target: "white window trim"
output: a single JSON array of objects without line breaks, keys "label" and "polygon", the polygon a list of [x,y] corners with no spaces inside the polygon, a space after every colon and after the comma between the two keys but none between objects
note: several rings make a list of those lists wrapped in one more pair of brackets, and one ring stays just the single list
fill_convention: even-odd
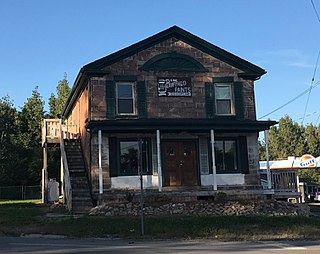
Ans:
[{"label": "white window trim", "polygon": [[[136,105],[135,83],[136,82],[116,82],[116,114],[119,115],[135,115],[137,114]],[[132,93],[133,107],[133,113],[119,113],[118,110],[119,106],[118,105],[118,99],[122,99],[118,97],[118,85],[131,85],[132,89]]]},{"label": "white window trim", "polygon": [[[214,84],[215,94],[215,103],[216,113],[214,114],[221,116],[234,116],[235,114],[234,100],[234,96],[233,85],[230,83],[216,83]],[[216,94],[216,87],[226,87],[224,86],[228,86],[230,90],[230,100],[231,104],[230,105],[231,109],[231,113],[229,114],[219,114],[217,109],[218,109]]]}]

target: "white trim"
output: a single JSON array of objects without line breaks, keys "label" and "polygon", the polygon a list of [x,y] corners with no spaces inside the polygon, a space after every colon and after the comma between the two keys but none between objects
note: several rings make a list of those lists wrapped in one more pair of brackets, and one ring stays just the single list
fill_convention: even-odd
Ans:
[{"label": "white trim", "polygon": [[98,130],[98,150],[99,156],[98,160],[99,172],[99,194],[103,194],[103,180],[102,163],[102,135],[101,130]]},{"label": "white trim", "polygon": [[[214,84],[214,93],[215,97],[214,99],[215,101],[216,115],[223,116],[230,116],[235,115],[234,97],[233,94],[234,94],[233,89],[233,87],[231,83],[216,83],[218,84]],[[218,87],[229,87],[230,99],[229,97],[230,103],[230,114],[219,114],[218,111],[217,98],[216,94],[217,94],[216,88]],[[227,100],[226,98],[225,100]]]},{"label": "white trim", "polygon": [[266,130],[264,131],[265,145],[266,150],[267,170],[267,175],[268,189],[271,189],[272,188],[271,177],[270,166],[269,159],[268,142],[268,130]]},{"label": "white trim", "polygon": [[[140,177],[141,176],[138,175],[134,176],[125,176],[111,177],[111,189],[126,189],[124,188],[132,189],[136,189],[136,190],[140,189]],[[158,178],[157,176],[149,175],[144,175],[142,176],[143,182],[143,187],[146,189],[150,189],[157,188],[158,186]]]},{"label": "white trim", "polygon": [[[135,115],[137,114],[136,105],[135,86],[135,82],[116,82],[116,114],[119,115]],[[121,97],[119,98],[118,95],[118,86],[120,85],[129,85],[131,86],[132,96],[132,102],[133,112],[131,113],[119,113],[118,110],[119,106],[118,105],[118,99],[120,99],[121,99]],[[128,99],[129,101],[129,98],[122,98],[124,99]]]},{"label": "white trim", "polygon": [[231,173],[233,174],[217,174],[216,177],[213,176],[213,174],[205,175],[201,175],[201,186],[211,186],[214,179],[215,178],[216,178],[217,184],[217,186],[228,186],[241,185],[245,184],[245,175],[243,174],[237,174]]},{"label": "white trim", "polygon": [[213,189],[216,190],[217,190],[217,177],[216,170],[215,157],[214,140],[214,130],[212,129],[210,130],[211,142],[211,151],[212,161],[213,177]]}]

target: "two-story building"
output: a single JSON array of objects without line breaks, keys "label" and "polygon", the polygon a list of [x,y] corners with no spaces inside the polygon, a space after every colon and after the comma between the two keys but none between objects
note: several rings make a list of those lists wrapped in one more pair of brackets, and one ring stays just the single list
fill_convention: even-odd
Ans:
[{"label": "two-story building", "polygon": [[275,121],[256,121],[254,82],[267,72],[263,69],[220,48],[174,25],[168,29],[82,67],[76,79],[62,115],[65,125],[76,127],[81,143],[84,164],[93,198],[96,199],[111,191],[140,188],[139,169],[143,172],[143,188],[163,193],[172,191],[193,193],[210,195],[219,190],[232,191],[237,194],[241,189],[245,194],[262,195],[263,191],[261,187],[259,173],[258,132],[269,128]]}]

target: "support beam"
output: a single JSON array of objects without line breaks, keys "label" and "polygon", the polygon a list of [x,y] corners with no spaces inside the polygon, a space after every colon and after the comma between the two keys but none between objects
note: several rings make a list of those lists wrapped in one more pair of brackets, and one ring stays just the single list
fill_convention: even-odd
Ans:
[{"label": "support beam", "polygon": [[47,203],[48,184],[48,179],[47,166],[47,143],[45,142],[43,146],[43,161],[42,178],[42,203]]},{"label": "support beam", "polygon": [[212,158],[212,162],[213,176],[213,189],[216,190],[217,190],[217,177],[216,170],[215,155],[214,144],[215,140],[214,135],[214,130],[212,129],[210,130],[211,142],[211,147],[212,155],[211,153]]},{"label": "support beam", "polygon": [[159,192],[162,192],[162,170],[161,157],[160,134],[160,130],[158,130],[156,131],[157,141],[157,158],[158,174],[158,188]]},{"label": "support beam", "polygon": [[99,167],[99,194],[103,194],[103,180],[102,163],[102,134],[100,129],[98,132],[98,147],[99,159],[98,163]]},{"label": "support beam", "polygon": [[268,189],[272,189],[271,177],[270,166],[269,160],[268,143],[268,130],[265,130],[264,133],[265,143],[266,153],[266,157],[267,171],[267,175]]}]

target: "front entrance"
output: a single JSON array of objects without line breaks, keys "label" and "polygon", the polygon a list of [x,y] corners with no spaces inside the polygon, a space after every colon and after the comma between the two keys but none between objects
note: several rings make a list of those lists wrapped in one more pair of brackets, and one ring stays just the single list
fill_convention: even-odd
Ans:
[{"label": "front entrance", "polygon": [[163,141],[162,144],[163,171],[164,173],[164,186],[193,186],[197,185],[197,166],[196,145],[196,141]]}]

